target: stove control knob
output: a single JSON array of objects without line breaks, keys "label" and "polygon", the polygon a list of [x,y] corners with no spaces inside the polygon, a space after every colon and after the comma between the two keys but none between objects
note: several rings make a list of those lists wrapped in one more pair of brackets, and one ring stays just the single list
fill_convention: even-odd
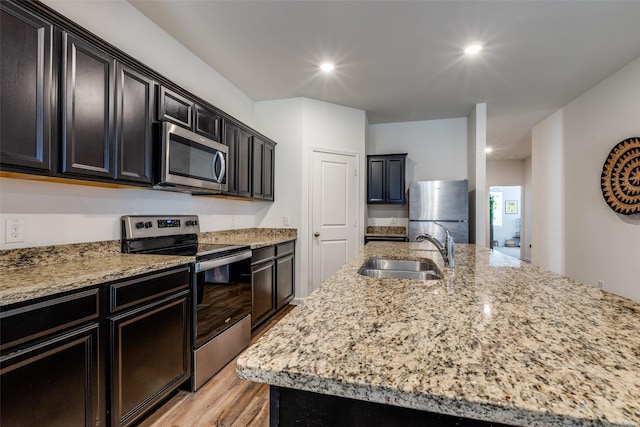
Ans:
[{"label": "stove control knob", "polygon": [[185,222],[185,226],[190,226],[194,225],[192,223],[192,221],[188,220]]},{"label": "stove control knob", "polygon": [[198,224],[198,222],[199,221],[196,220],[192,221],[192,224],[195,226],[199,225]]},{"label": "stove control knob", "polygon": [[144,228],[145,226],[144,222],[138,222],[135,224],[135,228],[138,229]]},{"label": "stove control knob", "polygon": [[154,224],[150,221],[146,222],[144,224],[145,229],[146,228],[151,228],[153,225]]}]

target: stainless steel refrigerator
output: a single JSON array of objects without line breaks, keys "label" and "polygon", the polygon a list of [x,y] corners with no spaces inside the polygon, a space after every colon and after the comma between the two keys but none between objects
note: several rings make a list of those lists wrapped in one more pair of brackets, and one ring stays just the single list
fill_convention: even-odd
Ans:
[{"label": "stainless steel refrigerator", "polygon": [[449,229],[456,243],[469,243],[469,211],[468,207],[469,199],[467,180],[453,180],[449,181],[419,181],[411,182],[409,188],[409,241],[413,242],[418,234],[427,233],[444,242],[444,230],[433,223],[436,222],[443,225]]}]

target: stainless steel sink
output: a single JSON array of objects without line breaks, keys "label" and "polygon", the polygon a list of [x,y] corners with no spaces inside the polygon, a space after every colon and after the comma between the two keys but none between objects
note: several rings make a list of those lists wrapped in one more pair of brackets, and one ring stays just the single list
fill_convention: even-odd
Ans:
[{"label": "stainless steel sink", "polygon": [[387,259],[381,259],[371,258],[364,263],[362,267],[367,269],[390,270],[415,271],[428,271],[432,270],[437,271],[436,263],[429,259],[419,261]]},{"label": "stainless steel sink", "polygon": [[380,278],[413,279],[411,280],[438,280],[443,278],[434,262],[428,258],[420,261],[408,260],[382,259],[373,258],[366,260],[357,273],[366,276]]},{"label": "stainless steel sink", "polygon": [[360,268],[358,273],[365,276],[380,278],[410,279],[415,280],[438,280],[443,277],[434,270],[422,271],[398,270],[382,269]]}]

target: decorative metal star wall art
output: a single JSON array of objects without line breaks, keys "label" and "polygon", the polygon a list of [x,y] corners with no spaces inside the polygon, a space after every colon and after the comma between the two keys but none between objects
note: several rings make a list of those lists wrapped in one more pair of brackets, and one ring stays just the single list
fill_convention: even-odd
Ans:
[{"label": "decorative metal star wall art", "polygon": [[630,215],[640,213],[640,137],[633,137],[624,140],[612,148],[603,166],[601,178],[601,187],[605,201],[615,212],[626,215]]}]

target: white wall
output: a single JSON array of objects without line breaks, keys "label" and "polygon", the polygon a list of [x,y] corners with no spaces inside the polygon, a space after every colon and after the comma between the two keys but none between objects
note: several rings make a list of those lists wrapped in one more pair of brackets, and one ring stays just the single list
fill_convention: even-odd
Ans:
[{"label": "white wall", "polygon": [[[638,268],[640,249],[640,215],[626,216],[614,213],[605,202],[600,187],[602,167],[610,150],[619,142],[629,137],[640,136],[640,57],[590,90],[538,125],[533,130],[533,165],[532,170],[534,191],[533,210],[535,223],[532,256],[532,262],[544,266],[548,264],[558,271],[583,282],[595,285],[602,279],[606,290],[640,301],[640,276]],[[542,217],[545,213],[550,217],[548,221]]]},{"label": "white wall", "polygon": [[487,104],[476,104],[476,105],[468,117],[468,137],[467,162],[469,186],[469,241],[478,245],[484,246],[488,246],[489,235],[488,202],[489,198],[486,177],[486,154]]},{"label": "white wall", "polygon": [[[120,216],[135,214],[195,214],[200,216],[201,231],[256,227],[270,203],[264,202],[255,203],[207,197],[194,197],[187,194],[141,189],[113,189],[81,185],[62,184],[16,179],[0,178],[0,249],[4,249],[120,239]],[[9,219],[21,219],[25,221],[25,242],[5,244],[5,222]]]},{"label": "white wall", "polygon": [[[381,154],[408,153],[406,167],[406,187],[411,181],[428,180],[451,180],[467,179],[467,117],[450,119],[369,125],[366,146],[366,154]],[[407,225],[408,221],[408,204],[403,206],[391,205],[368,205],[368,225]],[[396,223],[392,224],[392,218],[396,218]]]},{"label": "white wall", "polygon": [[[0,249],[116,239],[120,239],[119,217],[124,214],[199,214],[203,231],[259,226],[271,204],[264,202],[255,203],[211,198],[199,198],[183,194],[137,189],[111,189],[0,178],[0,218],[1,230]],[[253,101],[143,15],[125,0],[83,2],[44,0],[46,4],[183,87],[250,125],[254,125]],[[25,219],[25,243],[4,244],[5,219]],[[119,25],[106,25],[115,22]]]},{"label": "white wall", "polygon": [[561,274],[565,273],[564,267],[565,241],[564,227],[566,197],[564,185],[564,149],[562,140],[563,128],[562,110],[560,110],[532,129],[532,219],[531,224],[532,240],[531,259],[532,263]]},{"label": "white wall", "polygon": [[524,260],[531,262],[531,237],[532,233],[530,224],[532,216],[532,195],[533,191],[532,176],[532,158],[530,157],[525,160],[525,179],[523,201],[523,218],[522,216],[523,227],[521,236],[522,248],[521,255]]},{"label": "white wall", "polygon": [[255,108],[257,128],[272,136],[278,143],[276,151],[276,200],[260,223],[260,226],[281,226],[283,214],[291,213],[292,225],[298,229],[298,251],[296,261],[300,279],[296,281],[296,301],[305,298],[312,291],[312,283],[310,205],[309,191],[310,187],[311,153],[313,149],[320,148],[356,154],[360,179],[358,199],[359,218],[358,235],[359,245],[363,241],[364,227],[364,162],[366,123],[365,111],[305,98],[257,102]]}]

